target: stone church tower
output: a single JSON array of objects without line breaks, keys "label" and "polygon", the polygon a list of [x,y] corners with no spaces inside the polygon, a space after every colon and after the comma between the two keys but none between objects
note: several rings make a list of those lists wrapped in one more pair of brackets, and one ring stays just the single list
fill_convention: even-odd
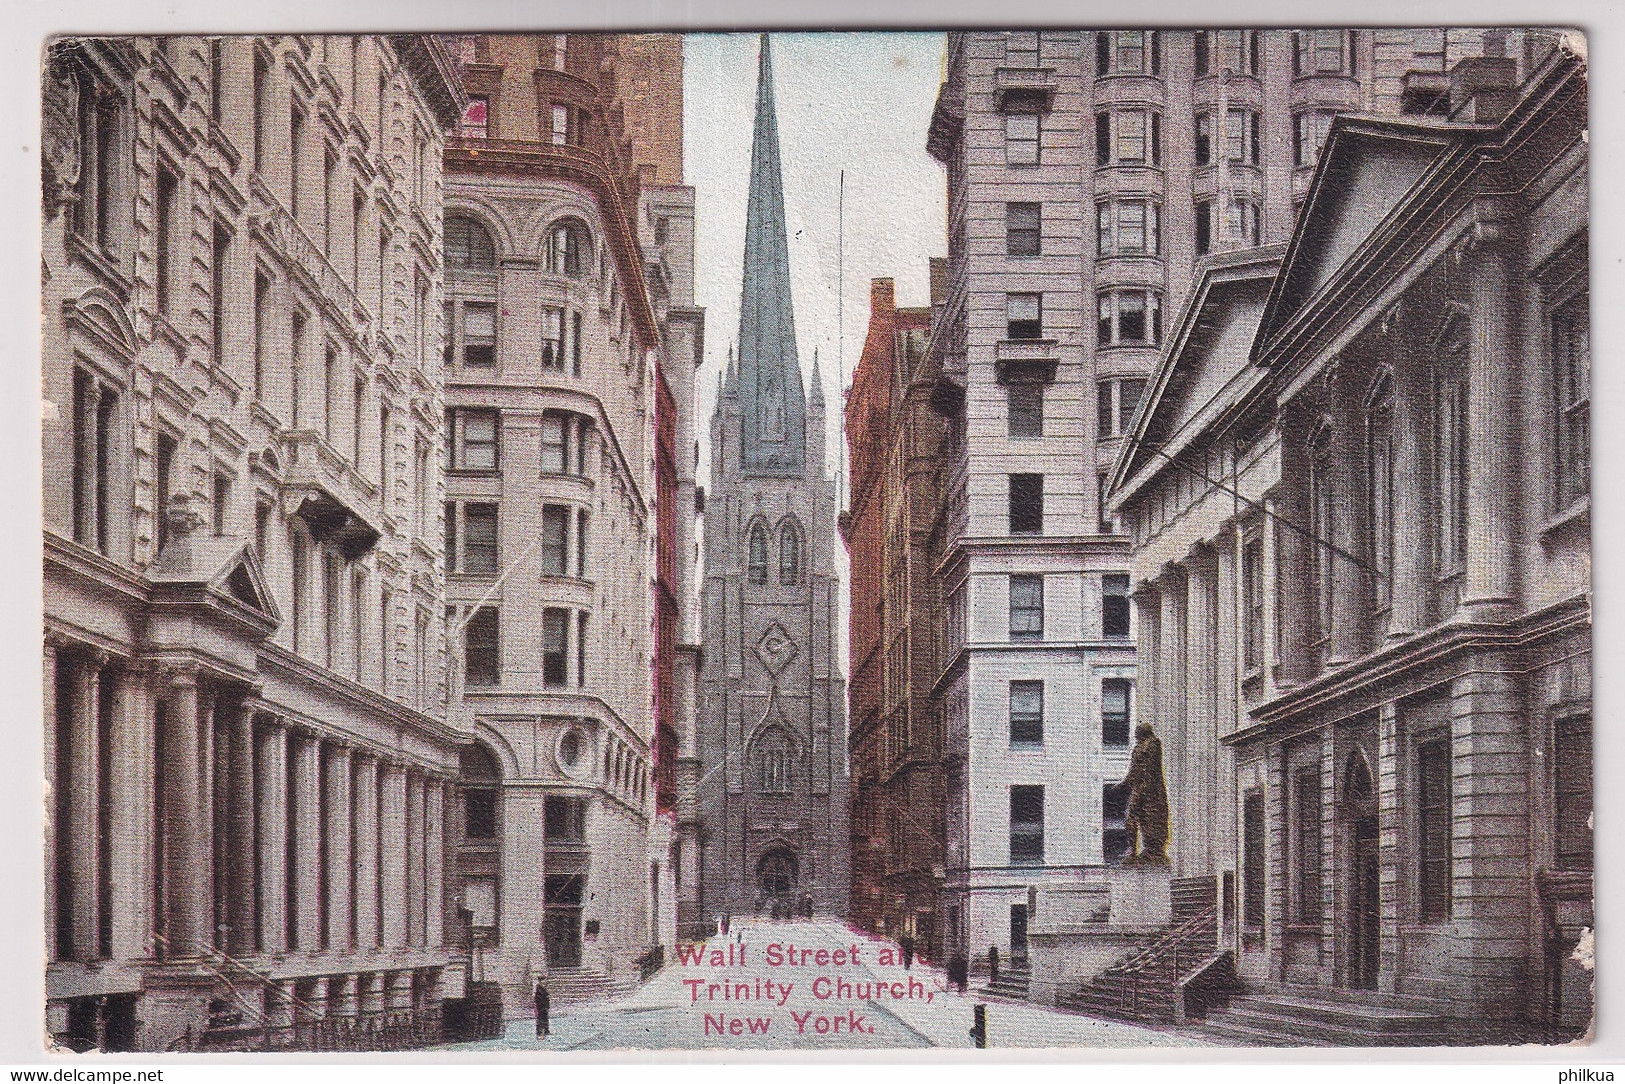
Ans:
[{"label": "stone church tower", "polygon": [[811,905],[818,914],[845,915],[849,893],[846,700],[838,653],[838,581],[834,566],[837,504],[835,482],[825,471],[825,404],[816,355],[806,394],[796,346],[770,53],[766,34],[762,35],[746,234],[737,366],[732,353],[711,424],[711,494],[707,503],[700,742],[701,770],[702,914],[746,914]]}]

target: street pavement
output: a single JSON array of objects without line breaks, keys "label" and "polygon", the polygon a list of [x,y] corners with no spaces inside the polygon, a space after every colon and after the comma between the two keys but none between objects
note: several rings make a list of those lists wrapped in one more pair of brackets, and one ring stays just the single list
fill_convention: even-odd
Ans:
[{"label": "street pavement", "polygon": [[905,971],[896,945],[833,921],[746,922],[708,941],[701,956],[672,961],[650,981],[622,998],[555,1007],[547,1040],[536,1040],[531,1019],[511,1021],[503,1038],[440,1047],[460,1051],[667,1049],[833,1050],[944,1047],[970,1048],[974,1004],[987,1004],[988,1047],[1157,1047],[1202,1045],[1193,1038],[1046,1008],[950,990],[943,970],[917,961]]}]

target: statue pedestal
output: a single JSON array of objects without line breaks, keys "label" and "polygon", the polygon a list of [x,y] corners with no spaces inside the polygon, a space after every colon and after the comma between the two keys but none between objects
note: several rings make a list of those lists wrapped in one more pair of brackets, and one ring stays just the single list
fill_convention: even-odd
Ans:
[{"label": "statue pedestal", "polygon": [[1165,864],[1125,865],[1113,868],[1110,874],[1110,920],[1114,925],[1138,927],[1161,927],[1171,922],[1170,867]]}]

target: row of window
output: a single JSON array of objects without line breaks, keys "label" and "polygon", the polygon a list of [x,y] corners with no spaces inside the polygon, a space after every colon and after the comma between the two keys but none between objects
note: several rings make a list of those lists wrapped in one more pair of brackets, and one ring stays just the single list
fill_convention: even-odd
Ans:
[{"label": "row of window", "polygon": [[[443,359],[446,365],[459,364],[466,369],[492,368],[496,367],[497,307],[495,301],[454,300],[445,302],[445,337]],[[562,373],[568,369],[575,376],[581,376],[584,351],[582,313],[552,306],[541,308],[539,316],[539,346],[541,369]]]},{"label": "row of window", "polygon": [[[587,649],[589,614],[585,611],[549,607],[542,610],[542,676],[544,686],[563,687],[570,684],[569,665],[571,642],[573,636],[576,660],[574,686],[585,687],[588,670]],[[500,608],[486,604],[474,610],[462,623],[465,684],[470,687],[493,687],[501,684]],[[447,620],[454,626],[458,616],[453,608],[448,608]]]},{"label": "row of window", "polygon": [[[1095,114],[1095,149],[1097,166],[1160,166],[1163,160],[1161,113],[1155,109],[1125,108]],[[1228,109],[1221,115],[1205,111],[1195,115],[1194,164],[1199,167],[1216,164],[1222,158],[1232,164],[1258,167],[1262,162],[1261,114],[1251,109]],[[1005,116],[1005,162],[1013,166],[1033,166],[1042,162],[1044,117],[1037,113],[1010,113]],[[1294,165],[1302,167],[1315,165],[1335,112],[1313,109],[1294,115]]]},{"label": "row of window", "polygon": [[[1044,740],[1044,682],[1040,680],[1021,680],[1009,682],[1009,744],[1012,749],[1033,749],[1042,747]],[[1126,749],[1129,745],[1131,705],[1133,692],[1133,680],[1125,678],[1107,678],[1102,681],[1100,732],[1103,748]]]},{"label": "row of window", "polygon": [[[1163,36],[1156,30],[1098,31],[1094,36],[1095,75],[1161,75]],[[1258,30],[1211,30],[1194,32],[1195,74],[1199,77],[1225,72],[1257,77],[1261,76],[1261,54]],[[1299,77],[1315,75],[1354,75],[1355,55],[1353,31],[1327,28],[1293,32],[1293,75]],[[1008,31],[1005,43],[1005,66],[1015,68],[1035,68],[1043,66],[1042,37],[1038,31]]]},{"label": "row of window", "polygon": [[[463,472],[498,472],[501,468],[501,411],[487,408],[451,408],[446,411],[447,470]],[[542,473],[587,477],[590,470],[590,460],[596,426],[591,418],[568,411],[549,411],[543,414],[541,430],[540,468]]]},{"label": "row of window", "polygon": [[[1019,785],[1010,785],[1008,797],[1008,845],[1009,861],[1012,866],[1042,866],[1045,861],[1045,787],[1041,785]],[[1129,789],[1121,784],[1105,784],[1102,788],[1102,847],[1104,862],[1108,865],[1118,865],[1129,855],[1131,843],[1126,824]]]},{"label": "row of window", "polygon": [[[803,533],[792,516],[782,522],[778,529],[778,583],[788,586],[801,584],[803,576]],[[752,524],[748,532],[747,577],[749,584],[764,585],[769,582],[769,552],[768,529],[758,522]]]},{"label": "row of window", "polygon": [[[1157,256],[1161,254],[1161,207],[1157,201],[1145,198],[1120,198],[1097,203],[1097,253],[1098,257],[1127,256]],[[1261,236],[1261,210],[1256,200],[1235,196],[1222,205],[1207,197],[1194,202],[1195,246],[1199,255],[1212,251],[1214,237],[1247,246],[1258,246]],[[1043,254],[1041,204],[1031,203],[1010,203],[1006,205],[1006,254],[1015,257],[1036,257]],[[1037,295],[1017,294],[1021,326],[1033,333],[1009,337],[1041,337],[1041,323],[1036,315],[1037,305],[1031,299]],[[1018,317],[1013,311],[1009,321],[1016,324]]]},{"label": "row of window", "polygon": [[[1097,346],[1155,346],[1160,344],[1163,331],[1161,297],[1157,291],[1139,287],[1104,289],[1097,294],[1098,309]],[[1042,294],[1022,292],[1006,294],[1006,338],[1010,340],[1040,340],[1045,338]]]},{"label": "row of window", "polygon": [[[1044,637],[1044,576],[1037,574],[1017,574],[1009,576],[1009,635],[1011,640],[1021,642],[1042,641]],[[1101,635],[1103,639],[1127,639],[1130,635],[1130,577],[1124,573],[1107,573],[1101,576],[1102,594]]]},{"label": "row of window", "polygon": [[[497,576],[501,569],[499,551],[499,506],[496,502],[446,501],[444,510],[446,564],[448,572],[480,577]],[[562,505],[544,504],[541,509],[540,574],[548,576],[587,578],[588,563],[589,511]]]},{"label": "row of window", "polygon": [[[444,250],[448,279],[453,282],[472,277],[489,276],[496,271],[496,245],[487,227],[466,215],[453,214],[446,217],[444,228]],[[543,269],[549,273],[574,278],[592,273],[594,261],[592,236],[587,226],[576,219],[563,219],[548,226],[543,247]]]}]

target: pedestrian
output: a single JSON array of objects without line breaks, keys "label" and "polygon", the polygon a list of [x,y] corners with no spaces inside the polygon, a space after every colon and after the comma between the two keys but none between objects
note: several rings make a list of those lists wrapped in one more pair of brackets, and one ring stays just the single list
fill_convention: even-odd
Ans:
[{"label": "pedestrian", "polygon": [[905,934],[900,941],[904,966],[905,970],[910,970],[913,961],[915,946],[914,939],[909,935]]},{"label": "pedestrian", "polygon": [[957,985],[961,994],[967,993],[968,983],[968,962],[963,954],[956,953],[949,959],[948,972],[948,979],[951,984]]},{"label": "pedestrian", "polygon": [[538,979],[535,986],[534,1001],[536,1017],[536,1034],[538,1039],[546,1039],[549,1032],[549,1016],[550,1002],[549,993],[542,980]]},{"label": "pedestrian", "polygon": [[994,945],[989,948],[989,959],[990,983],[997,983],[999,976],[999,956],[997,946]]}]

